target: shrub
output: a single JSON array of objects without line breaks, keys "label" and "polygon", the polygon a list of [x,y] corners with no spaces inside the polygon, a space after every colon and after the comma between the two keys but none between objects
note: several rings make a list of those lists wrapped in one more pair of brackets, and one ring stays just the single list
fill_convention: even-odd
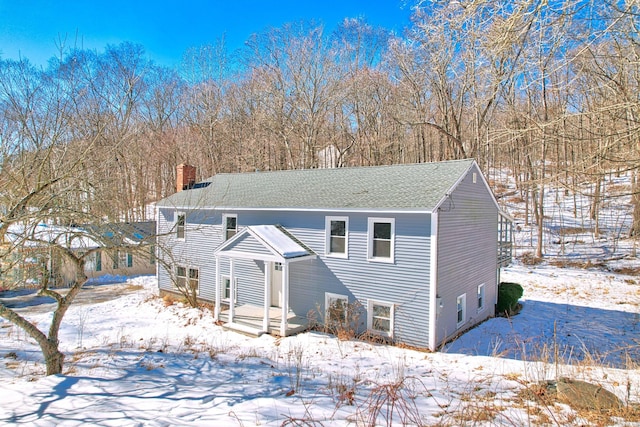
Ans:
[{"label": "shrub", "polygon": [[518,308],[518,300],[523,296],[523,289],[521,285],[517,283],[503,282],[498,285],[498,297],[496,310],[498,315],[511,315],[516,313]]}]

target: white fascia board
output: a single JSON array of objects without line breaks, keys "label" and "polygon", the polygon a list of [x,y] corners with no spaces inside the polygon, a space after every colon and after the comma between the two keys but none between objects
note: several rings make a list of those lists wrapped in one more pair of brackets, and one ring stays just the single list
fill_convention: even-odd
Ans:
[{"label": "white fascia board", "polygon": [[224,257],[238,259],[245,259],[267,261],[284,263],[286,259],[280,256],[260,254],[246,252],[240,251],[231,250],[229,251],[222,251],[215,253],[215,257]]}]

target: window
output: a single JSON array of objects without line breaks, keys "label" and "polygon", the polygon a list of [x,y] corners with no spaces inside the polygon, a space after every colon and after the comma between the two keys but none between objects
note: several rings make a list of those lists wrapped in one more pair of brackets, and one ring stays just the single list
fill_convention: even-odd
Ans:
[{"label": "window", "polygon": [[[222,299],[225,301],[230,301],[232,292],[231,285],[231,279],[227,276],[222,276]],[[234,287],[233,292],[234,296],[233,301],[237,303],[237,278],[234,281]]]},{"label": "window", "polygon": [[188,280],[190,291],[194,292],[197,296],[199,293],[199,269],[189,268],[188,270],[189,278],[189,282]]},{"label": "window", "polygon": [[478,312],[481,312],[485,307],[485,286],[486,285],[482,284],[478,286],[477,291],[477,300]]},{"label": "window", "polygon": [[393,322],[394,308],[393,304],[368,300],[368,314],[367,319],[368,325],[368,329],[373,332],[381,335],[391,337],[393,333]]},{"label": "window", "polygon": [[223,215],[224,232],[225,240],[227,240],[234,236],[237,232],[237,215]]},{"label": "window", "polygon": [[457,297],[457,326],[458,328],[462,326],[465,322],[466,320],[466,294]]},{"label": "window", "polygon": [[133,258],[131,253],[126,252],[122,251],[118,251],[116,255],[113,259],[113,268],[116,269],[120,268],[129,267],[129,268],[133,266]]},{"label": "window", "polygon": [[277,271],[281,271],[283,270],[282,263],[278,262],[275,262],[274,265],[274,270]]},{"label": "window", "polygon": [[329,293],[325,293],[325,325],[331,327],[347,327],[347,320],[348,297],[343,295]]},{"label": "window", "polygon": [[394,219],[382,218],[369,218],[368,225],[368,259],[372,260],[381,261],[393,262],[394,258],[394,248],[395,224]]},{"label": "window", "polygon": [[183,266],[176,266],[176,285],[179,289],[184,290],[193,291],[197,296],[199,293],[199,270],[194,268],[187,268]]},{"label": "window", "polygon": [[185,229],[186,219],[185,214],[179,214],[177,215],[176,228],[176,237],[179,239],[184,239],[185,237]]},{"label": "window", "polygon": [[186,268],[181,266],[177,266],[176,269],[176,286],[180,289],[185,289],[186,285],[186,277],[187,275]]},{"label": "window", "polygon": [[325,251],[327,255],[346,258],[348,255],[348,217],[326,217],[326,234]]},{"label": "window", "polygon": [[102,260],[101,251],[97,251],[95,254],[95,271],[98,272],[102,271]]}]

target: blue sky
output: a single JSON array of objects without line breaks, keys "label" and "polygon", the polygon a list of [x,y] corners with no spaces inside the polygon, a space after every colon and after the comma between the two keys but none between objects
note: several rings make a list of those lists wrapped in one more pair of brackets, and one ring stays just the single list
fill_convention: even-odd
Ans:
[{"label": "blue sky", "polygon": [[143,45],[149,58],[162,65],[176,66],[187,48],[214,42],[224,34],[230,51],[240,47],[252,34],[289,22],[307,19],[313,19],[324,24],[330,32],[344,17],[363,17],[371,24],[401,32],[409,23],[411,1],[403,0],[318,0],[313,1],[203,0],[166,1],[162,0],[83,0],[0,0],[0,59],[28,58],[33,64],[45,66],[49,58],[56,55],[60,41],[66,39],[66,45],[101,51],[106,45],[129,41]]}]

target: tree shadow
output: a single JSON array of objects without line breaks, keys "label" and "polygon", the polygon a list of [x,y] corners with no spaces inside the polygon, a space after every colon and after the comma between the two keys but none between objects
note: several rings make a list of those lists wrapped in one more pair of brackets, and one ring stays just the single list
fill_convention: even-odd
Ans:
[{"label": "tree shadow", "polygon": [[[187,353],[175,353],[120,351],[105,349],[91,351],[86,360],[80,359],[72,364],[79,371],[98,369],[99,375],[59,376],[48,377],[34,384],[36,391],[25,393],[23,406],[10,415],[0,417],[0,423],[25,424],[39,422],[53,425],[79,422],[90,425],[129,425],[133,419],[139,425],[166,425],[166,420],[172,420],[175,425],[183,425],[190,421],[189,416],[201,418],[203,405],[214,410],[219,406],[220,411],[212,416],[227,416],[230,407],[250,401],[280,397],[290,389],[288,378],[290,374],[284,367],[276,368],[270,360],[258,357],[251,357],[238,360],[221,355],[214,359],[204,353],[197,356]],[[161,415],[156,411],[160,406],[166,409]]]},{"label": "tree shadow", "polygon": [[635,369],[640,363],[640,314],[636,313],[531,300],[523,302],[523,309],[519,314],[511,318],[493,318],[464,334],[456,340],[446,345],[444,351],[472,355],[494,356],[527,361],[537,361],[556,362],[566,364],[591,364],[608,366],[624,369]]}]

